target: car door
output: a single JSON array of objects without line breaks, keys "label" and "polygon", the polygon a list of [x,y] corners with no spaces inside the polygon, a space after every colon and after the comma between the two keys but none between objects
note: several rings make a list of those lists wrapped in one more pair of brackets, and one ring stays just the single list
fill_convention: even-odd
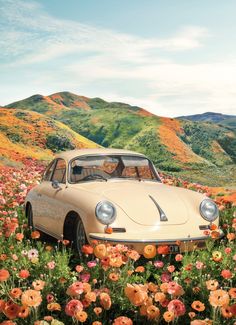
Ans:
[{"label": "car door", "polygon": [[51,171],[47,171],[49,175],[46,180],[42,182],[39,193],[40,195],[40,200],[42,203],[42,207],[40,216],[37,221],[36,226],[43,231],[52,235],[59,238],[61,237],[63,230],[63,226],[64,218],[67,212],[68,207],[64,201],[65,192],[67,187],[66,186],[67,168],[65,159],[59,158],[55,160],[55,164],[51,166]]}]

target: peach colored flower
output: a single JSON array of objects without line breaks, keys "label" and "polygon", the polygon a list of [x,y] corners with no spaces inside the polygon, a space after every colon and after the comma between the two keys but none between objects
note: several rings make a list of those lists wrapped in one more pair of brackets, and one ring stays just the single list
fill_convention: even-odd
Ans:
[{"label": "peach colored flower", "polygon": [[38,291],[42,290],[43,289],[45,285],[45,281],[39,280],[35,280],[32,284],[33,288]]},{"label": "peach colored flower", "polygon": [[95,307],[93,310],[94,312],[97,316],[101,314],[102,312],[102,308],[100,307]]},{"label": "peach colored flower", "polygon": [[225,290],[219,289],[210,292],[209,300],[210,304],[214,307],[223,307],[228,305],[229,303],[229,297],[228,293]]},{"label": "peach colored flower", "polygon": [[55,302],[51,302],[53,303],[49,303],[47,306],[47,309],[50,311],[61,311],[61,308],[60,304],[59,304]]},{"label": "peach colored flower", "polygon": [[125,289],[125,294],[133,305],[138,306],[142,305],[148,298],[147,291],[147,286],[142,285],[138,285],[134,284],[135,285],[127,284],[126,288]]},{"label": "peach colored flower", "polygon": [[7,280],[10,276],[9,272],[7,271],[9,270],[4,269],[0,269],[0,282],[3,282]]},{"label": "peach colored flower", "polygon": [[39,291],[33,290],[29,289],[31,290],[27,290],[22,294],[21,299],[22,305],[24,305],[30,307],[36,307],[40,305],[42,301],[42,299],[41,295]]},{"label": "peach colored flower", "polygon": [[135,250],[128,250],[128,252],[126,254],[129,258],[135,261],[136,261],[140,258],[140,254]]},{"label": "peach colored flower", "polygon": [[111,303],[111,299],[109,295],[110,294],[108,294],[104,292],[103,291],[100,295],[100,303],[102,307],[106,310],[109,310],[111,306],[112,302]]},{"label": "peach colored flower", "polygon": [[195,317],[196,317],[196,313],[194,312],[189,312],[188,314],[191,320],[192,319]]},{"label": "peach colored flower", "polygon": [[81,273],[84,269],[84,267],[80,265],[77,265],[75,268],[78,273]]},{"label": "peach colored flower", "polygon": [[154,293],[156,293],[158,289],[158,285],[154,284],[153,282],[149,282],[148,285],[148,290]]},{"label": "peach colored flower", "polygon": [[159,308],[154,305],[150,305],[150,307],[149,305],[146,312],[147,314],[147,318],[151,320],[153,320],[159,317],[160,316],[160,312]]},{"label": "peach colored flower", "polygon": [[175,315],[174,313],[170,311],[166,311],[165,313],[164,311],[163,317],[165,321],[165,322],[169,323],[173,321],[175,319]]},{"label": "peach colored flower", "polygon": [[219,285],[218,281],[216,280],[210,280],[206,281],[206,283],[207,289],[213,291],[217,289]]},{"label": "peach colored flower", "polygon": [[227,238],[229,241],[233,241],[236,237],[235,233],[229,233],[227,234]]},{"label": "peach colored flower", "polygon": [[183,255],[182,254],[178,254],[175,256],[175,260],[178,262],[183,260]]},{"label": "peach colored flower", "polygon": [[169,265],[167,268],[167,270],[171,273],[173,273],[175,270],[175,266],[173,265]]},{"label": "peach colored flower", "polygon": [[112,324],[113,325],[133,325],[133,321],[129,318],[124,316],[120,316],[116,318]]},{"label": "peach colored flower", "polygon": [[84,292],[84,287],[82,282],[76,281],[78,282],[74,282],[71,286],[69,286],[66,292],[68,296],[74,297],[78,296]]},{"label": "peach colored flower", "polygon": [[145,270],[144,266],[139,266],[135,268],[135,272],[140,273],[146,272],[145,271]]},{"label": "peach colored flower", "polygon": [[236,299],[236,288],[231,288],[228,293],[229,293],[230,297],[234,299]]},{"label": "peach colored flower", "polygon": [[145,258],[150,259],[154,258],[156,255],[156,249],[155,245],[146,245],[143,250],[143,254]]},{"label": "peach colored flower", "polygon": [[105,244],[97,244],[99,245],[95,246],[94,250],[94,254],[97,258],[101,259],[106,257],[108,253],[107,252],[107,248]]},{"label": "peach colored flower", "polygon": [[87,292],[85,296],[86,301],[90,302],[89,303],[97,301],[96,300],[96,293],[92,291],[88,292]]},{"label": "peach colored flower", "polygon": [[119,280],[119,274],[113,272],[109,274],[109,278],[110,280],[115,282]]},{"label": "peach colored flower", "polygon": [[169,283],[165,282],[160,285],[160,289],[163,293],[167,293],[168,291],[168,284]]},{"label": "peach colored flower", "polygon": [[194,301],[191,305],[191,307],[195,310],[199,311],[200,312],[205,310],[205,306],[204,303],[203,303],[200,301]]},{"label": "peach colored flower", "polygon": [[82,311],[76,311],[74,316],[76,319],[77,320],[82,323],[84,323],[87,319],[88,315],[85,311],[81,310]]},{"label": "peach colored flower", "polygon": [[103,324],[99,321],[95,321],[91,324],[94,325],[101,325]]},{"label": "peach colored flower", "polygon": [[17,233],[15,236],[16,240],[20,241],[21,242],[23,240],[24,236],[24,234],[22,233]]},{"label": "peach colored flower", "polygon": [[164,301],[165,301],[166,297],[165,293],[161,292],[157,292],[154,297],[154,299],[156,302],[160,302],[160,303]]},{"label": "peach colored flower", "polygon": [[169,302],[168,307],[167,305],[168,311],[169,311],[173,312],[176,317],[178,317],[184,315],[186,310],[185,306],[182,301],[178,300],[179,299],[174,299]]},{"label": "peach colored flower", "polygon": [[19,309],[18,317],[23,319],[28,317],[30,312],[30,311],[29,307],[25,306],[20,306],[20,311]]},{"label": "peach colored flower", "polygon": [[16,299],[20,297],[22,293],[22,290],[19,288],[13,288],[10,292],[9,294],[12,298]]}]

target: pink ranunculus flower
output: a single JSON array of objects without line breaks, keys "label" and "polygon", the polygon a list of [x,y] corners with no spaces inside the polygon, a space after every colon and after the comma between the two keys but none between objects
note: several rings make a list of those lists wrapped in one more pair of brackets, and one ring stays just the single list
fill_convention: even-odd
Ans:
[{"label": "pink ranunculus flower", "polygon": [[154,261],[154,263],[153,263],[156,268],[163,268],[164,264],[162,261]]},{"label": "pink ranunculus flower", "polygon": [[222,269],[221,275],[223,278],[228,279],[232,278],[232,274],[230,270],[224,269],[223,271]]},{"label": "pink ranunculus flower", "polygon": [[183,260],[183,255],[182,254],[178,254],[175,256],[175,260],[178,262]]},{"label": "pink ranunculus flower", "polygon": [[170,301],[167,307],[168,311],[170,311],[174,313],[176,317],[177,317],[181,316],[185,314],[186,310],[185,306],[182,301],[178,300],[179,299],[175,299]]},{"label": "pink ranunculus flower", "polygon": [[196,268],[200,270],[204,268],[204,263],[200,261],[196,261]]},{"label": "pink ranunculus flower", "polygon": [[165,272],[163,273],[162,273],[161,277],[161,281],[164,282],[169,282],[171,280],[171,276],[170,273]]},{"label": "pink ranunculus flower", "polygon": [[90,277],[90,273],[82,273],[84,274],[80,274],[81,281],[84,282],[89,282]]},{"label": "pink ranunculus flower", "polygon": [[69,296],[73,297],[77,297],[78,296],[84,292],[84,287],[82,282],[78,281],[74,282],[72,285],[71,284],[68,288],[66,292]]},{"label": "pink ranunculus flower", "polygon": [[89,261],[88,263],[87,261],[87,266],[90,268],[92,268],[96,266],[97,264],[97,262],[95,261]]},{"label": "pink ranunculus flower", "polygon": [[76,299],[72,299],[72,300],[68,302],[65,308],[65,313],[69,316],[74,317],[77,311],[78,312],[80,311],[83,310],[83,305],[80,301]]},{"label": "pink ranunculus flower", "polygon": [[47,263],[47,265],[48,269],[53,270],[55,268],[56,264],[54,261],[51,261]]}]

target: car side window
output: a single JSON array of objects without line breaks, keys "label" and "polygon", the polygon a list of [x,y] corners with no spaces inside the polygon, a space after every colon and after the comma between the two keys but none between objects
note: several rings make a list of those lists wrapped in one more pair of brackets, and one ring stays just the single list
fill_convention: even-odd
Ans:
[{"label": "car side window", "polygon": [[60,183],[66,183],[66,164],[65,160],[61,159],[58,159],[56,165],[56,166],[53,173],[52,180],[53,181],[58,181]]},{"label": "car side window", "polygon": [[52,174],[55,166],[56,160],[53,160],[46,169],[46,171],[44,173],[43,177],[43,181],[50,181],[51,179]]}]

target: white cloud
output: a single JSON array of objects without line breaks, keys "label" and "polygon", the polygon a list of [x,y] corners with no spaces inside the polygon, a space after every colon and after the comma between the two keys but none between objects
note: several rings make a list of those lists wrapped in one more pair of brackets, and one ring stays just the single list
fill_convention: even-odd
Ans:
[{"label": "white cloud", "polygon": [[[165,39],[149,38],[143,38],[66,20],[60,20],[47,14],[39,3],[33,1],[5,0],[1,5],[0,19],[1,23],[0,54],[1,60],[0,66],[13,76],[26,68],[33,82],[26,81],[16,87],[22,87],[22,93],[26,93],[26,87],[33,91],[37,85],[39,90],[54,91],[67,89],[76,92],[82,89],[93,96],[104,97],[109,100],[126,101],[134,105],[143,106],[160,115],[172,116],[205,111],[203,110],[219,111],[231,113],[236,104],[234,85],[236,84],[236,62],[226,61],[185,64],[177,62],[174,55],[179,52],[186,54],[204,46],[211,35],[206,28],[199,26],[187,26],[178,31],[173,35]],[[138,82],[140,91],[134,90]],[[14,99],[7,98],[4,100],[9,102]],[[99,85],[99,95],[95,84]]]}]

